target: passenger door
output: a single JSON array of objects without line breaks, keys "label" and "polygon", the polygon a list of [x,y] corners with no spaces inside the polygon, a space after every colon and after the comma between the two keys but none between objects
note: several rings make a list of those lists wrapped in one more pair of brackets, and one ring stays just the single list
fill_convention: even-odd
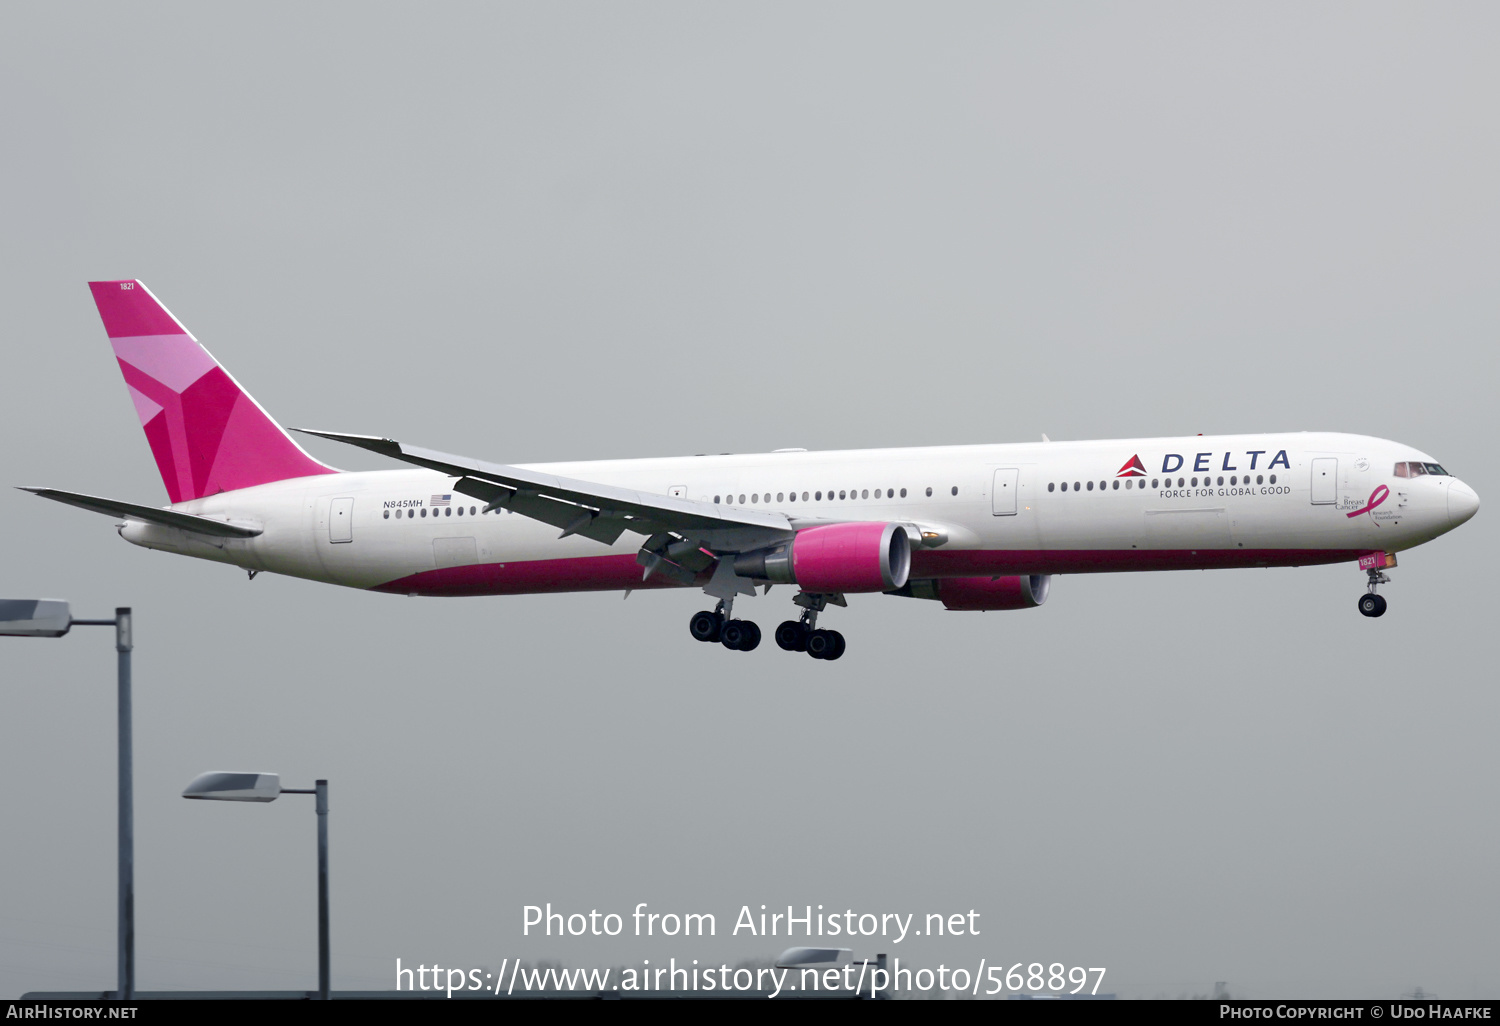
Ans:
[{"label": "passenger door", "polygon": [[994,471],[992,487],[992,511],[994,516],[1016,515],[1018,507],[1018,486],[1019,468],[999,468]]},{"label": "passenger door", "polygon": [[354,497],[341,497],[332,499],[329,517],[329,543],[352,543],[352,509],[354,501]]},{"label": "passenger door", "polygon": [[1312,460],[1310,499],[1311,504],[1335,504],[1337,497],[1338,467],[1338,458],[1317,458]]}]

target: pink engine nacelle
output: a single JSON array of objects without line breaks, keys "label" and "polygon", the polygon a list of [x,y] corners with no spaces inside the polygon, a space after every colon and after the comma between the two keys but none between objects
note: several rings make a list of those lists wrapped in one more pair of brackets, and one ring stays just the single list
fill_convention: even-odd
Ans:
[{"label": "pink engine nacelle", "polygon": [[734,560],[735,571],[744,576],[780,583],[794,583],[809,593],[837,593],[882,592],[900,589],[907,583],[911,561],[911,542],[905,526],[881,521],[825,525],[803,529],[787,545],[740,555]]},{"label": "pink engine nacelle", "polygon": [[1050,589],[1050,574],[1021,576],[953,578],[913,580],[899,593],[911,597],[940,600],[948,610],[963,611],[995,611],[1034,608],[1045,603]]}]

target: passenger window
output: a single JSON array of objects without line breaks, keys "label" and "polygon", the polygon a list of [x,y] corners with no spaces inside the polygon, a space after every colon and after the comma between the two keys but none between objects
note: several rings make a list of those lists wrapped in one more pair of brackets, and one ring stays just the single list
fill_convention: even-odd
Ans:
[{"label": "passenger window", "polygon": [[1049,483],[1048,488],[1049,493],[1055,491],[1055,483]]},{"label": "passenger window", "polygon": [[1114,481],[1112,486],[1114,490],[1118,490],[1120,487],[1120,481],[1118,479],[1114,480]]},{"label": "passenger window", "polygon": [[1091,479],[1091,481],[1087,483],[1087,489],[1090,491],[1094,489],[1094,483]]},{"label": "passenger window", "polygon": [[950,493],[954,496],[958,496],[958,490],[957,486],[953,486]]},{"label": "passenger window", "polygon": [[932,489],[930,486],[926,488],[926,496],[931,498],[932,494]]},{"label": "passenger window", "polygon": [[839,499],[842,500],[846,499],[847,492],[842,489],[839,493]]},{"label": "passenger window", "polygon": [[388,509],[383,512],[383,518],[388,520],[390,517],[390,512]]},{"label": "passenger window", "polygon": [[1224,480],[1222,476],[1217,478],[1217,485],[1221,486],[1224,484]]},{"label": "passenger window", "polygon": [[867,488],[861,492],[861,498],[865,499],[869,499],[869,492]]},{"label": "passenger window", "polygon": [[421,515],[424,519],[427,516],[428,512],[427,508],[423,507],[421,510]]},{"label": "passenger window", "polygon": [[907,494],[907,490],[903,487],[900,491],[900,497],[905,498]]},{"label": "passenger window", "polygon": [[1273,474],[1269,476],[1269,483],[1273,485],[1276,483],[1276,475]]}]

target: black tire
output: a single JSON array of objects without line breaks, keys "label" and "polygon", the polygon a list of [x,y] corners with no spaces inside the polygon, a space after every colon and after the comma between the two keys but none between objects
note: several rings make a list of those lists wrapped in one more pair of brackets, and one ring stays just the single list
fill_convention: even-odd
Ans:
[{"label": "black tire", "polygon": [[805,650],[809,656],[815,659],[826,659],[835,646],[831,636],[833,632],[819,629],[811,631],[808,635]]},{"label": "black tire", "polygon": [[779,647],[787,651],[805,651],[807,647],[807,640],[809,632],[804,624],[799,621],[788,620],[781,623],[775,633],[775,640]]},{"label": "black tire", "polygon": [[727,649],[740,651],[747,637],[745,621],[731,620],[723,624],[720,634],[720,641]]},{"label": "black tire", "polygon": [[846,646],[844,637],[840,632],[834,631],[829,631],[833,641],[834,645],[830,653],[824,657],[830,661],[838,659],[844,654]]},{"label": "black tire", "polygon": [[1386,610],[1387,604],[1385,599],[1377,594],[1367,594],[1360,597],[1358,605],[1360,612],[1367,617],[1380,617]]},{"label": "black tire", "polygon": [[702,642],[719,642],[723,622],[720,614],[707,611],[701,611],[693,615],[690,621],[690,632],[695,640]]},{"label": "black tire", "polygon": [[745,633],[738,650],[747,652],[756,649],[762,640],[762,633],[758,625],[752,621],[740,621]]}]

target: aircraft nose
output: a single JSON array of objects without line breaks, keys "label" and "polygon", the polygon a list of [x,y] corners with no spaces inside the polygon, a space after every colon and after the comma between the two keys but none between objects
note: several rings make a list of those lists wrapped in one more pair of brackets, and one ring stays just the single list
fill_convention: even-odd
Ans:
[{"label": "aircraft nose", "polygon": [[1479,507],[1480,501],[1475,490],[1456,479],[1450,483],[1447,502],[1450,523],[1454,528],[1473,518]]}]

